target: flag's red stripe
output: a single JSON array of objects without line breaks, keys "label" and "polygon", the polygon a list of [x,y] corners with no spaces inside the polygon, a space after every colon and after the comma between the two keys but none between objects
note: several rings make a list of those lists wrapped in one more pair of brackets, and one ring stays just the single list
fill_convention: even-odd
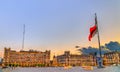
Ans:
[{"label": "flag's red stripe", "polygon": [[93,33],[94,35],[97,29],[96,25],[94,25],[94,26],[90,28],[90,33],[88,38],[90,42],[92,37],[93,37]]}]

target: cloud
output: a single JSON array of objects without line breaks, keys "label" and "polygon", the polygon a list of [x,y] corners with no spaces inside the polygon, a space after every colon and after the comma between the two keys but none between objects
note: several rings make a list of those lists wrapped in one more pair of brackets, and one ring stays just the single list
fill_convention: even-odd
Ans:
[{"label": "cloud", "polygon": [[105,44],[106,49],[107,48],[111,51],[120,51],[120,43],[119,42],[115,42],[111,41],[107,44]]},{"label": "cloud", "polygon": [[[118,50],[116,51],[120,51],[120,43],[111,41],[108,43],[107,43],[103,46],[101,46],[101,53],[103,54],[109,52],[114,51]],[[99,54],[99,48],[97,48],[89,46],[90,47],[84,47],[80,49],[77,49],[81,52],[83,53],[81,54],[95,54],[95,53]]]},{"label": "cloud", "polygon": [[[85,48],[85,47],[81,49],[78,50],[82,52],[82,54],[92,54],[97,53],[98,54],[99,53],[99,49],[97,48],[91,47],[91,46],[87,48]],[[109,51],[110,50],[104,49],[102,47],[101,53],[103,54]]]}]

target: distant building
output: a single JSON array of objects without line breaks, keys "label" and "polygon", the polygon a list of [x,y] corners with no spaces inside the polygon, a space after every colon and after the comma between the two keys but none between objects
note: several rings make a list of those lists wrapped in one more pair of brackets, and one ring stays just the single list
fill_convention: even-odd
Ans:
[{"label": "distant building", "polygon": [[96,65],[96,57],[95,57],[92,55],[79,55],[75,54],[77,55],[73,54],[70,54],[70,51],[65,51],[63,55],[54,56],[53,59],[53,66],[63,66],[67,65],[76,66],[81,66],[85,65],[94,66]]},{"label": "distant building", "polygon": [[91,54],[87,55],[83,54],[81,56],[81,65],[84,66],[84,65],[87,66],[96,66],[97,65],[96,56],[95,56]]},{"label": "distant building", "polygon": [[44,52],[31,50],[27,51],[21,51],[17,52],[13,50],[12,50],[9,48],[4,48],[4,56],[3,63],[5,66],[9,66],[7,65],[12,66],[10,65],[15,66],[38,66],[36,65],[40,66],[44,66],[42,65],[47,66],[48,66],[50,62],[50,51],[47,51],[47,50]]},{"label": "distant building", "polygon": [[120,64],[120,52],[115,51],[113,52],[105,53],[103,59],[103,64],[106,65],[107,65]]}]

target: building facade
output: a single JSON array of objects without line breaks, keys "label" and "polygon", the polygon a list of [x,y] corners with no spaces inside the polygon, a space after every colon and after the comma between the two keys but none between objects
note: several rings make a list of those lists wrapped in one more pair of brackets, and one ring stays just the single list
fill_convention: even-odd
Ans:
[{"label": "building facade", "polygon": [[6,66],[10,65],[9,66],[13,65],[22,66],[49,66],[50,60],[50,49],[49,51],[47,50],[44,52],[31,50],[27,51],[19,51],[19,52],[12,50],[9,48],[4,48],[4,55],[3,64]]},{"label": "building facade", "polygon": [[115,51],[113,52],[106,53],[104,54],[103,63],[105,65],[109,65],[120,64],[120,52]]},{"label": "building facade", "polygon": [[55,56],[53,58],[53,66],[63,66],[67,65],[76,66],[84,66],[86,65],[89,66],[87,65],[92,66],[96,66],[96,57],[92,55],[80,55],[70,54],[70,51],[65,51],[63,55]]}]

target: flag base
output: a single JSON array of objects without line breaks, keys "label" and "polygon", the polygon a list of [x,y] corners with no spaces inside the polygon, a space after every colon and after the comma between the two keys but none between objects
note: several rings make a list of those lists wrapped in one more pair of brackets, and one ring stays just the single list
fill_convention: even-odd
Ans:
[{"label": "flag base", "polygon": [[106,68],[101,64],[103,63],[99,63],[97,68]]},{"label": "flag base", "polygon": [[96,68],[106,68],[102,65],[100,65]]},{"label": "flag base", "polygon": [[98,68],[105,68],[103,65],[103,61],[101,57],[99,57],[97,58]]}]

